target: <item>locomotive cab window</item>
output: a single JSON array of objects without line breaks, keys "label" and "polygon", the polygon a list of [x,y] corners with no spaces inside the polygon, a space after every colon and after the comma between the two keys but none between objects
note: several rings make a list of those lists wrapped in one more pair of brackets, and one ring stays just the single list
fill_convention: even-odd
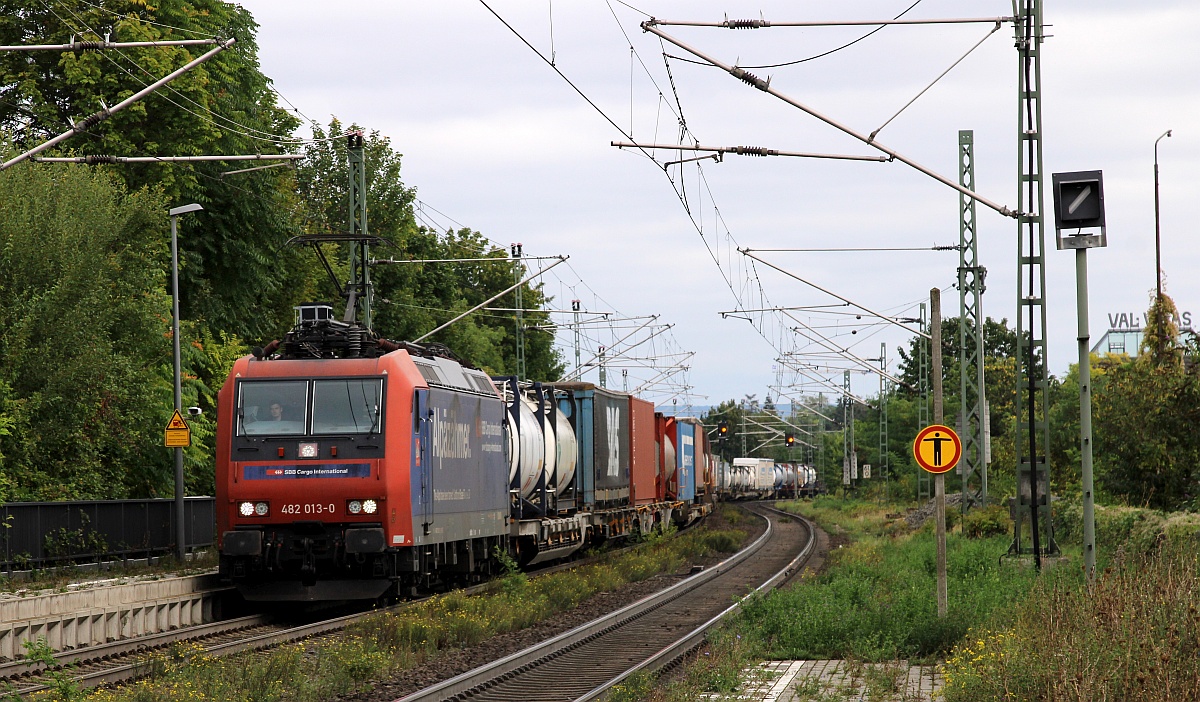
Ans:
[{"label": "locomotive cab window", "polygon": [[307,422],[307,381],[253,381],[241,383],[238,412],[238,435],[261,436],[304,435]]},{"label": "locomotive cab window", "polygon": [[378,378],[352,378],[332,380],[316,380],[313,384],[313,434],[366,434],[381,432],[382,423],[382,380]]}]

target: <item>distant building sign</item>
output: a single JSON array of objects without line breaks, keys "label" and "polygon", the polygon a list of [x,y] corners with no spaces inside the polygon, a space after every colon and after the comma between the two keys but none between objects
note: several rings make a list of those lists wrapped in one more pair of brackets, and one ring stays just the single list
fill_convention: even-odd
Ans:
[{"label": "distant building sign", "polygon": [[[1107,312],[1108,330],[1098,342],[1091,349],[1093,353],[1124,354],[1134,357],[1138,355],[1143,338],[1143,332],[1147,319],[1147,312],[1138,312]],[[1181,332],[1193,332],[1192,325],[1193,316],[1189,310],[1176,314],[1175,323]]]},{"label": "distant building sign", "polygon": [[[1115,313],[1109,312],[1107,318],[1110,330],[1116,330],[1126,331],[1139,330],[1146,324],[1147,312],[1125,312]],[[1185,311],[1176,316],[1175,323],[1182,330],[1191,330],[1192,324],[1192,315],[1190,311]]]}]

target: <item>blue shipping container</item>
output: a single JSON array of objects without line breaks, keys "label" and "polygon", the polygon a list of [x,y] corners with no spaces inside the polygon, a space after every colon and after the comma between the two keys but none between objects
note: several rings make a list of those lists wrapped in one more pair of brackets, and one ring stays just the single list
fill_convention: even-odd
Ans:
[{"label": "blue shipping container", "polygon": [[690,502],[695,499],[695,453],[694,424],[677,420],[677,448],[679,499]]}]

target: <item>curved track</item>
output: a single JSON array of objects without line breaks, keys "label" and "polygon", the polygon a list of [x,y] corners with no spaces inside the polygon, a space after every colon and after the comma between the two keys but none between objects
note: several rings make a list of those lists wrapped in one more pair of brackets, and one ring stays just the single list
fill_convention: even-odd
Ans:
[{"label": "curved track", "polygon": [[[284,643],[339,631],[353,622],[379,610],[368,610],[306,624],[284,623],[267,614],[258,614],[63,652],[56,655],[54,669],[70,669],[76,683],[85,688],[128,681],[144,676],[146,653],[178,642],[188,641],[201,643],[208,655],[217,656],[229,655],[243,651],[264,649]],[[14,661],[0,664],[0,685],[9,685],[8,691],[20,696],[27,696],[50,688],[51,682],[46,675],[49,668],[40,662]],[[596,556],[568,562],[541,566],[530,572],[531,578],[545,575],[623,553],[636,547],[628,546],[611,550]],[[486,591],[493,584],[483,583],[463,590],[467,595]],[[395,612],[420,602],[424,598],[402,602],[385,610]]]},{"label": "curved track", "polygon": [[471,700],[531,702],[598,699],[614,684],[637,671],[670,665],[700,645],[707,630],[738,605],[730,603],[752,591],[769,589],[789,578],[809,558],[815,546],[815,531],[809,522],[760,504],[748,508],[769,520],[766,532],[754,544],[714,567],[618,611],[518,653],[403,698],[400,702],[432,702],[436,700]]}]

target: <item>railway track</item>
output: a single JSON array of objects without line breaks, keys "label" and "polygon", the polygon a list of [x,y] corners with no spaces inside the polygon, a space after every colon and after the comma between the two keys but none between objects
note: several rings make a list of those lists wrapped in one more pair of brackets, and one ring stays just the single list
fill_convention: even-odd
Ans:
[{"label": "railway track", "polygon": [[656,670],[675,662],[702,645],[706,631],[739,606],[729,602],[754,590],[765,591],[783,582],[799,570],[815,548],[815,529],[805,520],[762,505],[749,508],[769,520],[766,532],[747,548],[715,566],[654,595],[542,643],[402,698],[399,702],[430,702],[447,700],[543,702],[598,700],[614,685],[640,670]]},{"label": "railway track", "polygon": [[[84,688],[130,681],[145,676],[147,654],[179,642],[196,642],[203,646],[206,654],[213,656],[231,655],[242,651],[266,649],[277,645],[340,631],[355,621],[381,610],[369,610],[300,625],[286,623],[268,614],[258,614],[62,652],[54,656],[55,666],[48,666],[38,661],[14,661],[0,664],[0,687],[7,685],[6,691],[23,697],[52,688],[54,682],[47,673],[69,669],[75,683]],[[535,569],[529,576],[538,577],[619,555],[634,549],[636,545],[611,550],[600,555]],[[396,604],[381,611],[397,612],[421,602],[425,597]],[[467,594],[485,593],[494,583],[484,583],[461,590]]]}]

